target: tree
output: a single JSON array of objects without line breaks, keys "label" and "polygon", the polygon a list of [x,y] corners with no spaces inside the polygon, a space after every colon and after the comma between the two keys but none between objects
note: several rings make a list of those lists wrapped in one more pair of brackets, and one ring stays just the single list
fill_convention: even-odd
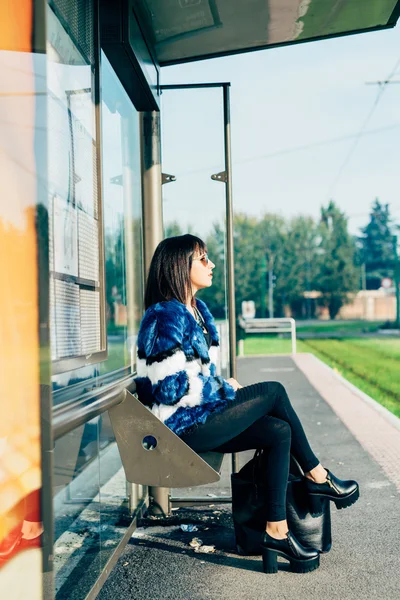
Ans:
[{"label": "tree", "polygon": [[167,238],[176,236],[184,234],[183,233],[180,225],[177,221],[173,221],[164,225],[164,237]]},{"label": "tree", "polygon": [[359,238],[360,244],[360,258],[361,264],[365,264],[366,278],[367,289],[377,289],[380,287],[382,278],[388,276],[393,277],[393,266],[394,262],[393,249],[393,227],[388,204],[381,204],[377,198],[372,207],[369,223],[361,230],[363,235]]},{"label": "tree", "polygon": [[321,239],[319,246],[320,253],[318,262],[319,269],[316,287],[322,294],[321,302],[328,308],[331,320],[336,317],[341,307],[348,301],[350,293],[355,292],[358,288],[358,281],[357,272],[354,264],[355,246],[354,241],[347,228],[347,219],[334,202],[330,201],[327,207],[321,207],[321,218],[319,228]]},{"label": "tree", "polygon": [[125,243],[124,221],[121,215],[115,227],[106,229],[104,237],[105,255],[105,292],[107,307],[107,325],[108,331],[113,330],[115,326],[115,303],[118,302],[124,305],[127,303],[126,294],[126,282]]},{"label": "tree", "polygon": [[[254,300],[258,311],[260,310],[261,250],[257,218],[239,213],[234,216],[234,252],[235,274],[235,299],[236,313],[241,314],[241,304],[243,300]],[[211,259],[215,264],[213,282],[212,286],[199,292],[199,297],[205,301],[215,316],[225,317],[226,287],[226,276],[225,233],[220,225],[214,223],[213,230],[206,239],[209,254]]]},{"label": "tree", "polygon": [[[268,277],[269,271],[273,277],[273,302],[274,316],[281,314],[283,309],[282,306],[287,286],[287,282],[283,276],[284,258],[284,250],[286,242],[287,232],[287,225],[284,219],[278,215],[266,213],[259,222],[258,226],[260,245],[259,249],[266,272],[262,273],[261,277]],[[261,298],[261,302],[265,302],[265,298]],[[263,285],[260,289],[263,290]]]},{"label": "tree", "polygon": [[256,310],[259,311],[261,306],[260,283],[262,274],[261,265],[261,246],[259,237],[258,222],[257,218],[241,213],[237,213],[234,217],[234,251],[235,273],[235,285],[236,313],[239,315],[242,311],[242,302],[246,300],[253,300],[256,306]]},{"label": "tree", "polygon": [[293,218],[289,221],[283,259],[283,278],[285,282],[285,294],[284,303],[290,305],[291,313],[295,318],[312,318],[315,310],[310,298],[306,294],[314,290],[318,272],[318,248],[319,238],[317,225],[313,218],[309,216],[300,215]]},{"label": "tree", "polygon": [[214,223],[212,232],[208,235],[206,240],[207,250],[211,260],[215,265],[213,272],[213,277],[212,286],[204,289],[199,292],[198,297],[205,301],[213,315],[217,318],[226,318],[226,276],[225,271],[226,267],[225,256],[225,234],[220,224]]}]

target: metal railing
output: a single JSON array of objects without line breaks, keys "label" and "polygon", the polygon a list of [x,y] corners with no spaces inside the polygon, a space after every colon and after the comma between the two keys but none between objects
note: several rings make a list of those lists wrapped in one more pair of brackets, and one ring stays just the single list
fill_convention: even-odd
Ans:
[{"label": "metal railing", "polygon": [[91,393],[87,394],[74,403],[69,403],[67,407],[60,406],[54,410],[52,422],[54,440],[58,439],[70,432],[79,426],[86,423],[95,417],[100,415],[116,405],[122,402],[124,398],[124,392],[126,388],[133,392],[135,388],[134,379],[132,375],[111,385],[104,390],[100,389],[95,389]]},{"label": "metal railing", "polygon": [[[296,324],[294,318],[254,318],[250,319],[239,318],[239,325],[242,327],[246,334],[255,333],[282,333],[291,332],[292,351],[292,355],[296,354],[297,347],[296,346]],[[244,356],[244,340],[239,340],[239,356]]]}]

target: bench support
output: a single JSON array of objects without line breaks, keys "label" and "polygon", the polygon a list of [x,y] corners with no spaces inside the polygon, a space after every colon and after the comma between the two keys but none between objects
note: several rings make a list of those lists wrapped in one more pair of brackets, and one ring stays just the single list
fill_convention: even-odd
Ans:
[{"label": "bench support", "polygon": [[125,389],[123,402],[109,409],[110,418],[127,480],[134,483],[161,488],[184,488],[219,481],[220,477],[219,473],[223,460],[224,454],[216,452],[207,452],[198,454],[193,450],[180,438],[167,427],[129,391]]}]

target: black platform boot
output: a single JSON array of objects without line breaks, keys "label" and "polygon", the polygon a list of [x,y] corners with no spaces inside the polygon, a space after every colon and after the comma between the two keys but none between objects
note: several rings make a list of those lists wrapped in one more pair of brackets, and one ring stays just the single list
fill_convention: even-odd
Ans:
[{"label": "black platform boot", "polygon": [[290,562],[290,571],[300,573],[306,573],[318,568],[320,563],[320,558],[318,550],[303,547],[289,530],[286,538],[282,539],[273,538],[266,531],[263,536],[261,545],[262,551],[263,567],[264,573],[274,573],[278,572],[278,564],[277,559],[278,555],[286,559]]},{"label": "black platform boot", "polygon": [[353,480],[341,480],[327,469],[327,478],[325,482],[321,483],[317,483],[304,476],[309,496],[310,513],[314,516],[322,515],[322,508],[321,499],[326,498],[333,501],[338,509],[349,507],[356,502],[359,497],[359,487],[357,482]]}]

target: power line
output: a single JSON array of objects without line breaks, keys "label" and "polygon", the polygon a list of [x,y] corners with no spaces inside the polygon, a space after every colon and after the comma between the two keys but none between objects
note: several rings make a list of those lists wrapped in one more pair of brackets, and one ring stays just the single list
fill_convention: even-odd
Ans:
[{"label": "power line", "polygon": [[366,85],[380,85],[380,86],[388,84],[388,83],[393,84],[400,84],[400,80],[391,80],[393,81],[387,80],[377,80],[379,81],[365,82]]},{"label": "power line", "polygon": [[357,135],[344,160],[328,191],[327,196],[330,197],[334,189],[341,177],[356,148],[365,128],[368,124],[387,86],[391,81],[392,77],[396,74],[397,69],[400,64],[400,57],[391,72],[387,78],[379,83],[379,89],[377,95],[373,104]]},{"label": "power line", "polygon": [[[357,136],[362,136],[374,135],[383,131],[388,131],[400,127],[400,121],[389,125],[365,131],[360,134],[359,132],[312,142],[302,145],[285,148],[277,151],[238,160],[233,160],[233,166],[245,164],[277,157],[299,152],[315,148],[342,142],[344,141],[353,139]],[[200,169],[195,169],[181,173],[179,173],[179,177],[188,176],[204,172],[211,172],[220,168],[214,164]]]}]

